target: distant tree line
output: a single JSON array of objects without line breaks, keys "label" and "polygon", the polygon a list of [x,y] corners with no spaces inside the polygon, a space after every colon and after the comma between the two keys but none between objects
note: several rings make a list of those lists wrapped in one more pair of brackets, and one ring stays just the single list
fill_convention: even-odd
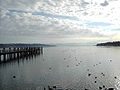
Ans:
[{"label": "distant tree line", "polygon": [[120,46],[120,41],[115,41],[111,42],[101,43],[99,43],[95,46]]}]

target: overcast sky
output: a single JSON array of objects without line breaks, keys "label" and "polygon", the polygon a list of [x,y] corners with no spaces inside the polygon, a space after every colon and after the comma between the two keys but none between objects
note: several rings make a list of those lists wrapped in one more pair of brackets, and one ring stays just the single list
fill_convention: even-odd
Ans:
[{"label": "overcast sky", "polygon": [[0,43],[93,43],[102,42],[107,41],[120,40],[120,0],[0,0]]}]

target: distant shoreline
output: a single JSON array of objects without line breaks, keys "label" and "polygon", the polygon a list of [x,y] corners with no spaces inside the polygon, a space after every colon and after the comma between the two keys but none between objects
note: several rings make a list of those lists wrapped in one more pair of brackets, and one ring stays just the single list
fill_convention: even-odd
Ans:
[{"label": "distant shoreline", "polygon": [[10,48],[15,47],[52,47],[56,45],[43,44],[30,44],[18,43],[14,43],[12,44],[0,44],[0,48],[8,48],[12,47]]},{"label": "distant shoreline", "polygon": [[99,43],[95,46],[120,46],[120,41],[115,41],[111,42],[101,43]]}]

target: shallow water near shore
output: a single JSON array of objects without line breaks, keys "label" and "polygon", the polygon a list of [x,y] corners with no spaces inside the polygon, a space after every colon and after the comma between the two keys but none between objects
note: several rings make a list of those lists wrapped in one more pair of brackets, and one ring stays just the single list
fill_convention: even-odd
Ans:
[{"label": "shallow water near shore", "polygon": [[105,88],[115,88],[115,90],[120,90],[120,47],[106,47],[86,46],[79,46],[75,47],[45,47],[43,53],[43,54],[31,57],[18,60],[13,60],[9,62],[0,64],[0,90],[42,90],[47,89],[49,85],[52,89],[54,85],[57,89],[63,89],[63,90],[67,89],[78,90],[101,90],[105,90]]}]

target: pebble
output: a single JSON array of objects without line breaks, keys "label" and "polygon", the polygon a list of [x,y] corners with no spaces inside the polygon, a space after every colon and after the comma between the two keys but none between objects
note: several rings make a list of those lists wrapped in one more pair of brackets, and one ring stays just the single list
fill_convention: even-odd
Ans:
[{"label": "pebble", "polygon": [[94,78],[97,79],[97,77]]},{"label": "pebble", "polygon": [[114,78],[117,79],[116,75]]},{"label": "pebble", "polygon": [[76,66],[78,66],[77,64]]},{"label": "pebble", "polygon": [[104,76],[106,75],[104,73],[100,73]]},{"label": "pebble", "polygon": [[16,78],[16,76],[13,76],[13,78]]},{"label": "pebble", "polygon": [[113,88],[109,88],[106,90],[116,90]]},{"label": "pebble", "polygon": [[102,87],[99,87],[99,89],[102,89]]},{"label": "pebble", "polygon": [[103,85],[103,88],[105,88],[105,85]]},{"label": "pebble", "polygon": [[50,70],[53,68],[49,67],[49,71]]},{"label": "pebble", "polygon": [[91,76],[91,74],[88,74],[88,76]]},{"label": "pebble", "polygon": [[69,65],[66,66],[69,67]]},{"label": "pebble", "polygon": [[112,60],[109,61],[112,62]]},{"label": "pebble", "polygon": [[56,88],[56,86],[53,86],[53,88]]}]

